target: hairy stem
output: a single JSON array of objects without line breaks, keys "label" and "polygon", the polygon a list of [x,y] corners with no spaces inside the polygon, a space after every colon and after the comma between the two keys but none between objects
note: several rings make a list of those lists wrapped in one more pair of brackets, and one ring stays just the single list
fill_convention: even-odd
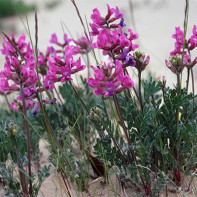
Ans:
[{"label": "hairy stem", "polygon": [[[177,162],[178,163],[179,163],[180,157],[179,148],[180,144],[180,140],[178,141],[177,142],[177,143],[174,147],[174,156]],[[177,70],[177,96],[180,95],[181,87],[180,78],[180,74]],[[177,130],[178,132],[179,122],[179,113],[180,111],[179,106],[176,110],[176,124]],[[177,165],[177,171],[179,174],[179,165]]]},{"label": "hairy stem", "polygon": [[143,112],[143,104],[142,100],[141,87],[141,72],[142,71],[138,70],[138,78],[139,92],[139,100],[142,112]]},{"label": "hairy stem", "polygon": [[[188,94],[189,81],[190,75],[190,68],[187,69],[187,74],[186,87],[186,94]],[[187,112],[188,106],[186,103],[185,110],[185,120],[187,117]]]}]

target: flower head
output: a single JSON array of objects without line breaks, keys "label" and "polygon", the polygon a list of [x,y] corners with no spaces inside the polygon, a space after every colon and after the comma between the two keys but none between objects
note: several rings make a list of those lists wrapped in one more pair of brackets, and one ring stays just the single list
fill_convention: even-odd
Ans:
[{"label": "flower head", "polygon": [[184,56],[184,59],[182,59],[182,55],[178,55],[178,54],[174,56],[170,56],[169,59],[169,61],[165,60],[166,65],[173,73],[177,74],[181,73],[184,68],[185,67],[189,65],[189,56],[188,54]]},{"label": "flower head", "polygon": [[143,71],[149,63],[150,61],[150,56],[147,56],[146,58],[145,53],[139,52],[141,51],[137,51],[135,52],[134,52],[133,56],[136,63],[135,68],[139,70],[139,71]]},{"label": "flower head", "polygon": [[[94,73],[94,77],[96,78],[88,78],[88,80],[87,82],[90,87],[97,88],[92,92],[96,95],[103,95],[104,97],[108,97],[112,96],[116,93],[120,93],[125,89],[134,87],[134,83],[130,78],[128,75],[124,75],[123,72],[122,64],[120,61],[116,60],[115,65],[110,61],[107,65],[105,62],[100,66],[96,67],[91,66],[92,69],[93,67]],[[115,69],[112,68],[115,67]],[[114,73],[113,71],[114,69]]]}]

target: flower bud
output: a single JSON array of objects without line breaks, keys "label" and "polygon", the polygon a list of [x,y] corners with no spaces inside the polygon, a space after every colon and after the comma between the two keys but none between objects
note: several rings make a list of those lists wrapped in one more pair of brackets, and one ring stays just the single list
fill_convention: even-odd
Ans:
[{"label": "flower bud", "polygon": [[197,63],[197,57],[186,67],[191,68]]},{"label": "flower bud", "polygon": [[150,56],[145,57],[145,53],[143,52],[137,51],[133,53],[133,57],[136,63],[135,67],[140,71],[143,71],[149,63],[150,59]]},{"label": "flower bud", "polygon": [[8,135],[12,137],[15,137],[17,133],[17,125],[15,124],[11,121],[11,122],[6,124],[5,127],[5,129]]},{"label": "flower bud", "polygon": [[96,107],[93,107],[91,108],[89,116],[90,120],[91,120],[96,123],[100,123],[101,121],[102,116],[102,112],[99,108],[95,106]]},{"label": "flower bud", "polygon": [[177,68],[182,65],[182,55],[176,54],[176,56],[170,56],[169,60],[173,67],[174,66],[176,68]]},{"label": "flower bud", "polygon": [[162,88],[165,88],[166,84],[166,77],[164,75],[162,78]]}]

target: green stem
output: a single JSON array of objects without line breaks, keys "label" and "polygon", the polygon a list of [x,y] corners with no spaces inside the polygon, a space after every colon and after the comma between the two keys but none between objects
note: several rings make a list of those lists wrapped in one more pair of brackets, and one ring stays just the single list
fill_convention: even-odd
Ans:
[{"label": "green stem", "polygon": [[194,96],[195,92],[194,81],[193,69],[191,67],[191,71],[192,81],[192,86],[193,100],[193,108],[195,103],[194,102]]},{"label": "green stem", "polygon": [[177,75],[177,95],[181,94],[180,93],[181,86],[180,81],[180,73],[175,74]]},{"label": "green stem", "polygon": [[[177,72],[176,76],[177,74],[177,97],[180,93],[180,89],[181,91],[180,87],[181,89],[180,84],[180,73]],[[177,128],[178,130],[179,120],[179,106],[176,111],[176,122]]]},{"label": "green stem", "polygon": [[[87,63],[87,67],[88,71],[87,76],[89,79],[90,75],[90,63],[88,51],[86,49],[86,53]],[[88,87],[89,87],[89,86],[88,85]]]},{"label": "green stem", "polygon": [[[179,151],[180,141],[182,140],[179,140],[174,148],[174,155],[177,162],[178,163],[179,163],[180,157]],[[181,88],[180,79],[180,74],[177,70],[177,96],[180,95]],[[178,132],[179,124],[179,113],[180,111],[179,106],[176,110],[176,122],[177,130]],[[179,170],[180,170],[178,165],[177,166],[177,170],[179,174]]]},{"label": "green stem", "polygon": [[[186,87],[186,94],[188,94],[189,81],[190,75],[190,68],[187,69],[187,74]],[[187,117],[187,112],[188,106],[186,103],[185,110],[185,120]]]},{"label": "green stem", "polygon": [[[125,165],[127,165],[126,162],[126,157],[124,153],[117,143],[112,134],[106,129],[105,129],[112,139],[114,143],[114,144],[118,150]],[[104,110],[109,120],[109,118],[107,112],[105,103],[103,99],[102,99],[104,106]]]},{"label": "green stem", "polygon": [[[51,144],[54,150],[55,151],[52,141],[51,135],[52,133],[52,135],[54,139],[57,144],[58,148],[61,150],[62,148],[58,140],[52,127],[49,120],[48,121],[48,117],[47,117],[45,112],[43,108],[42,110],[45,120],[47,128],[48,126],[50,130],[50,132],[48,129],[48,133]],[[64,159],[70,169],[71,171],[72,169],[67,159],[63,156]],[[37,98],[40,104],[41,107],[42,105],[41,101],[40,99],[38,95],[37,94]],[[51,134],[50,133],[51,130]]]},{"label": "green stem", "polygon": [[162,87],[162,93],[164,104],[165,102],[165,89],[166,88]]},{"label": "green stem", "polygon": [[187,69],[187,74],[186,87],[186,93],[188,93],[189,82],[190,76],[190,68]]},{"label": "green stem", "polygon": [[142,112],[143,112],[143,104],[142,100],[141,87],[141,72],[142,71],[138,70],[138,78],[139,92],[139,100]]},{"label": "green stem", "polygon": [[6,94],[4,94],[6,102],[8,106],[8,109],[10,109],[10,104],[8,98]]}]

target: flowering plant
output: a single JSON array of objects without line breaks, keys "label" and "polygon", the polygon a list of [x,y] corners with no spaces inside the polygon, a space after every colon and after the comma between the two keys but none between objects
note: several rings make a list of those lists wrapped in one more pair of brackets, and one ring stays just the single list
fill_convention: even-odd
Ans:
[{"label": "flowering plant", "polygon": [[[164,75],[162,79],[153,80],[153,77],[141,78],[150,62],[150,56],[139,50],[140,46],[136,44],[138,37],[138,33],[133,33],[132,29],[127,29],[124,20],[124,14],[120,12],[119,7],[111,8],[108,4],[106,16],[102,16],[97,8],[92,11],[89,36],[84,25],[75,1],[71,0],[74,5],[81,20],[85,33],[79,39],[69,38],[67,34],[63,35],[62,43],[55,33],[52,34],[45,52],[40,51],[37,47],[38,38],[36,30],[36,43],[35,48],[26,42],[26,37],[22,33],[17,41],[12,33],[10,38],[4,33],[4,42],[1,51],[5,58],[4,68],[0,73],[0,95],[4,95],[10,106],[18,115],[22,114],[24,125],[17,124],[26,131],[27,145],[26,155],[27,155],[28,176],[24,169],[17,142],[20,132],[16,132],[17,127],[13,122],[5,124],[4,135],[12,140],[12,145],[15,149],[16,160],[20,172],[19,177],[21,186],[18,190],[21,195],[28,196],[38,195],[40,183],[35,186],[32,182],[33,178],[31,157],[33,150],[32,139],[35,134],[28,126],[38,125],[38,130],[48,134],[42,136],[49,142],[50,162],[55,166],[64,184],[68,196],[72,196],[70,183],[75,182],[73,187],[77,185],[80,191],[88,190],[90,177],[103,176],[107,184],[111,174],[115,174],[118,178],[125,193],[126,184],[130,184],[143,196],[157,196],[165,189],[167,196],[169,181],[173,183],[179,191],[183,190],[182,183],[185,176],[190,174],[192,183],[196,165],[197,152],[194,147],[197,142],[196,131],[196,122],[197,112],[194,85],[193,68],[197,62],[197,58],[193,52],[197,45],[197,28],[194,24],[192,36],[186,40],[186,26],[183,33],[180,27],[176,27],[175,32],[172,36],[175,40],[175,49],[171,51],[169,60],[165,60],[166,65],[177,77],[177,85],[173,88],[166,87],[168,80]],[[87,70],[87,78],[81,77],[81,84],[75,85],[75,75],[83,72]],[[187,67],[187,79],[185,88],[182,82],[182,75]],[[15,100],[9,103],[8,96],[14,92],[18,95]],[[95,49],[102,52],[103,58],[97,62]],[[89,56],[91,52],[96,60],[96,64],[92,64]],[[137,73],[137,81],[131,78],[131,70]],[[45,168],[43,172],[43,179],[48,176],[49,168]],[[189,84],[190,74],[192,78],[192,92],[189,92]],[[33,116],[28,111],[33,107]],[[35,15],[37,31],[37,12]],[[188,192],[192,185],[188,184]],[[9,185],[4,176],[5,184]],[[89,172],[90,167],[94,173]],[[78,150],[79,154],[75,155]]]}]

